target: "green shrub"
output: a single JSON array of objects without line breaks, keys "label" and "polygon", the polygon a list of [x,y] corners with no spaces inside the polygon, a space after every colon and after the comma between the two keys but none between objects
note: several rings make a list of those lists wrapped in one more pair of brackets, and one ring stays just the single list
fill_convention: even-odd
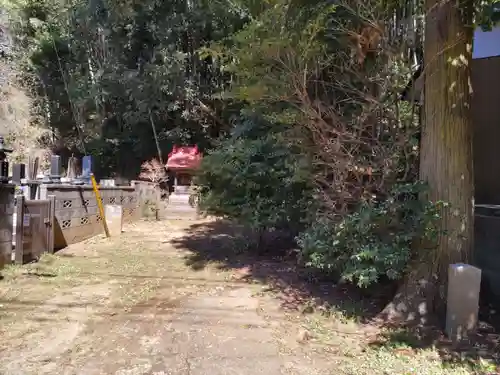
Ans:
[{"label": "green shrub", "polygon": [[319,219],[298,237],[301,254],[309,266],[339,275],[344,280],[355,283],[361,287],[366,287],[383,277],[398,279],[402,277],[413,254],[412,247],[417,239],[424,239],[426,243],[433,243],[438,233],[435,224],[442,203],[423,202],[417,198],[425,187],[422,183],[398,185],[384,201],[362,204],[356,211],[337,220],[325,216]]},{"label": "green shrub", "polygon": [[195,180],[200,211],[216,216],[230,218],[259,232],[275,229],[286,229],[297,235],[303,229],[312,205],[312,187],[309,161],[296,146],[287,142],[282,133],[269,130],[265,132],[258,124],[252,127],[251,119],[247,119],[240,131],[234,133],[233,137],[224,141],[203,159],[202,164]]}]

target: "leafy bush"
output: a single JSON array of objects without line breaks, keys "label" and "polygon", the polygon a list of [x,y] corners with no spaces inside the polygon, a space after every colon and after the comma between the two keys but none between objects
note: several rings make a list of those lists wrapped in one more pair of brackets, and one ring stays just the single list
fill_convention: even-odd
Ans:
[{"label": "leafy bush", "polygon": [[298,237],[298,241],[302,255],[309,266],[340,275],[341,279],[355,283],[361,287],[366,287],[383,277],[395,280],[402,277],[413,254],[412,247],[417,239],[422,239],[424,243],[433,243],[438,233],[435,225],[442,203],[423,202],[417,198],[426,187],[421,183],[402,184],[393,189],[389,197],[382,201],[362,204],[356,211],[337,220],[325,216],[317,221]]},{"label": "leafy bush", "polygon": [[166,182],[168,178],[166,169],[164,165],[158,159],[154,158],[141,164],[141,171],[139,175],[139,178],[155,183],[161,183]]},{"label": "leafy bush", "polygon": [[233,137],[220,143],[217,148],[204,158],[195,181],[200,211],[208,214],[233,219],[257,231],[277,229],[286,229],[296,234],[303,229],[312,205],[312,179],[310,175],[310,164],[307,157],[301,155],[300,150],[294,145],[287,143],[282,133],[269,130],[264,134],[258,123],[252,128],[252,118],[241,123],[245,131],[234,132]]}]

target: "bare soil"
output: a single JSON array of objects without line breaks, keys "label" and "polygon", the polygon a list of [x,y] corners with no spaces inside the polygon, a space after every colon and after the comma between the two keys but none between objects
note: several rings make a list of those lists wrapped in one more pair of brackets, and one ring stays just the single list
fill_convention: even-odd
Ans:
[{"label": "bare soil", "polygon": [[367,299],[346,287],[319,280],[303,272],[288,257],[252,256],[246,251],[246,240],[235,227],[222,222],[143,221],[127,227],[121,236],[109,239],[98,237],[69,247],[53,255],[46,255],[37,263],[5,268],[0,286],[0,375],[38,374],[96,375],[101,374],[131,375],[262,374],[395,374],[495,374],[495,358],[448,356],[434,346],[417,347],[405,333],[384,331],[367,323],[366,316],[375,310],[376,300]]}]

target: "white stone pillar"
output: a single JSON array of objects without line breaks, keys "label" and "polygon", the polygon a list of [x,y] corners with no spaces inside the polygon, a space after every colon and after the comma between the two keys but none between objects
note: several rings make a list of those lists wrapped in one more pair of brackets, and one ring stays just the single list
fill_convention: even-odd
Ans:
[{"label": "white stone pillar", "polygon": [[453,264],[449,266],[448,279],[447,309],[446,324],[446,332],[449,338],[454,341],[458,341],[468,337],[468,335],[474,332],[477,326],[479,305],[479,299],[481,280],[481,270],[473,266],[466,264]]}]

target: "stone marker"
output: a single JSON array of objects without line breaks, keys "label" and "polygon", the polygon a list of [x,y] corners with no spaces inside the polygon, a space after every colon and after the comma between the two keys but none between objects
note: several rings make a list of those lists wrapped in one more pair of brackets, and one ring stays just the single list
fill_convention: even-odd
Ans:
[{"label": "stone marker", "polygon": [[478,317],[480,287],[481,283],[481,270],[473,266],[466,264],[453,264],[449,266],[448,279],[447,309],[446,324],[446,332],[449,338],[454,341],[458,341],[468,337],[476,329]]},{"label": "stone marker", "polygon": [[105,205],[105,216],[110,236],[114,237],[120,235],[122,231],[122,225],[123,211],[122,206],[118,205]]}]

